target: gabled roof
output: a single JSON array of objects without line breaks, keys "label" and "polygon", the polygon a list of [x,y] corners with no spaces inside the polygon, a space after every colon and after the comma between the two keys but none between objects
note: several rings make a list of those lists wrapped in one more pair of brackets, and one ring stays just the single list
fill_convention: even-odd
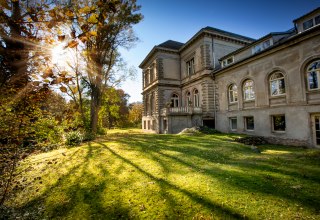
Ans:
[{"label": "gabled roof", "polygon": [[241,35],[226,31],[208,26],[203,28],[199,31],[179,49],[180,52],[184,50],[187,47],[200,36],[203,34],[208,34],[217,36],[226,37],[235,41],[242,42],[240,43],[247,44],[252,42],[256,40],[255,39]]},{"label": "gabled roof", "polygon": [[156,46],[159,47],[166,48],[175,50],[179,50],[184,44],[183,43],[171,40],[167,40],[169,41],[166,41]]},{"label": "gabled roof", "polygon": [[170,52],[178,53],[180,48],[184,45],[183,43],[171,40],[168,40],[160,44],[153,47],[153,49],[152,49],[138,67],[142,68],[155,52],[160,50]]},{"label": "gabled roof", "polygon": [[312,14],[317,11],[320,10],[320,7],[319,7],[315,9],[310,12],[307,13],[303,15],[298,18],[294,19],[293,22],[296,23],[296,21],[297,21]]}]

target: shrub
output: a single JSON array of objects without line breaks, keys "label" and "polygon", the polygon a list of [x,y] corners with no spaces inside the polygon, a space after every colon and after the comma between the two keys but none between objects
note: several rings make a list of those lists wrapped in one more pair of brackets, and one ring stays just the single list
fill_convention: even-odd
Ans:
[{"label": "shrub", "polygon": [[71,146],[77,145],[81,143],[83,139],[83,138],[82,134],[78,131],[72,131],[70,132],[65,134],[65,144]]},{"label": "shrub", "polygon": [[199,130],[201,133],[208,134],[213,134],[222,133],[212,128],[210,128],[206,126],[201,126],[200,128],[199,126]]},{"label": "shrub", "polygon": [[90,132],[86,132],[83,136],[82,142],[83,141],[90,141],[94,140],[96,136],[92,133]]},{"label": "shrub", "polygon": [[236,138],[235,141],[241,143],[248,145],[261,145],[266,144],[268,143],[266,139],[264,137],[256,136],[245,136],[247,137]]}]

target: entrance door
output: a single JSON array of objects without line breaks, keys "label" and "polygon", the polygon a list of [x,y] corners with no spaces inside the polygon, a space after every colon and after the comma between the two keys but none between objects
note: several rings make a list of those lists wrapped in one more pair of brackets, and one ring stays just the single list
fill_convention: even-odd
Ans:
[{"label": "entrance door", "polygon": [[316,115],[314,118],[315,122],[315,142],[316,146],[320,147],[320,115]]}]

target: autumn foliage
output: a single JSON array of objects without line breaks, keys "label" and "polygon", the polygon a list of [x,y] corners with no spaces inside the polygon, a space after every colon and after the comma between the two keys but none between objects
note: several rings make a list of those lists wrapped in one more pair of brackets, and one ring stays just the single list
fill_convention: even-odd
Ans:
[{"label": "autumn foliage", "polygon": [[[69,132],[79,132],[88,139],[92,139],[97,133],[100,127],[108,123],[116,124],[119,119],[117,111],[124,111],[127,107],[127,97],[124,91],[117,93],[119,99],[112,101],[107,92],[120,83],[128,72],[123,65],[118,49],[122,47],[129,48],[137,40],[132,30],[132,25],[138,23],[142,18],[135,0],[79,1],[67,1],[1,0],[0,5],[0,178],[0,206],[4,203],[6,196],[12,189],[10,184],[14,178],[17,162],[33,152],[41,150],[47,150],[60,144]],[[108,121],[101,122],[108,117],[103,113],[109,113]],[[70,57],[62,55],[67,53],[73,54]],[[60,47],[59,54],[53,54]],[[128,109],[126,114],[118,114],[128,116]]]}]

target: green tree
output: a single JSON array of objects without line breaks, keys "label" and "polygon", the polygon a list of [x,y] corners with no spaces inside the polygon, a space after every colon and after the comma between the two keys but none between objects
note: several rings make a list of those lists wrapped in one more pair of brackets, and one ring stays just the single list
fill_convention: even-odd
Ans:
[{"label": "green tree", "polygon": [[141,122],[142,119],[143,105],[141,102],[134,102],[136,103],[131,103],[129,106],[129,113],[128,118],[129,122],[135,126],[139,126]]},{"label": "green tree", "polygon": [[128,121],[128,116],[129,112],[128,105],[128,101],[129,95],[125,93],[122,89],[117,89],[110,87],[112,88],[106,88],[102,98],[102,105],[100,111],[101,118],[100,119],[101,123],[99,124],[103,127],[108,127],[109,129],[115,126],[122,127],[126,126]]},{"label": "green tree", "polygon": [[102,97],[104,92],[104,88],[108,87],[112,84],[123,80],[123,77],[119,77],[114,70],[115,66],[120,63],[120,55],[118,51],[119,47],[130,48],[137,40],[132,29],[132,25],[136,24],[142,19],[142,15],[138,12],[141,7],[136,4],[136,0],[128,0],[88,1],[73,1],[71,0],[68,14],[72,15],[73,19],[72,24],[72,32],[75,38],[67,44],[71,47],[84,43],[84,48],[87,67],[87,84],[88,84],[91,103],[90,118],[90,126],[93,133],[97,132],[99,117],[99,113],[102,102]]}]

